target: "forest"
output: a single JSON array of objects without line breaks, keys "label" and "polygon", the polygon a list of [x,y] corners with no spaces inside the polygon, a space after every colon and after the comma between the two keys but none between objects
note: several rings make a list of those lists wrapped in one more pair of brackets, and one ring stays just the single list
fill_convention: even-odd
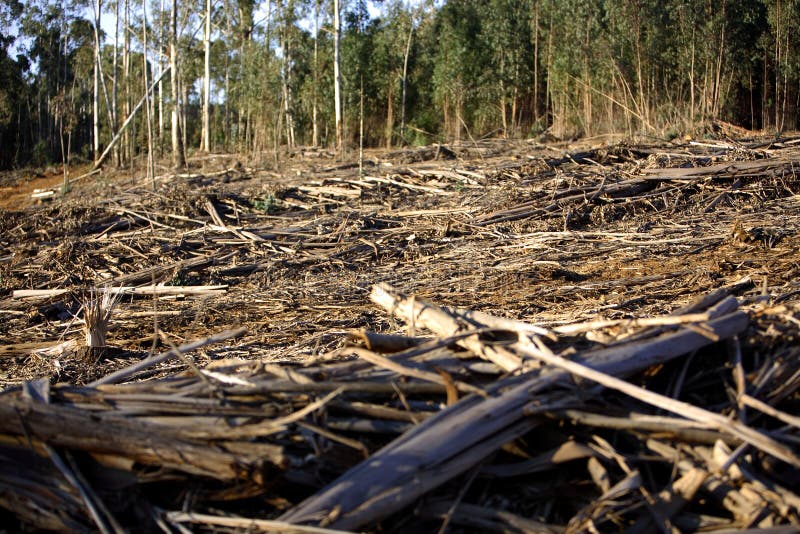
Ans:
[{"label": "forest", "polygon": [[170,157],[177,167],[194,151],[266,154],[301,145],[333,147],[343,152],[358,147],[387,147],[497,137],[526,139],[544,134],[561,139],[613,132],[670,138],[689,133],[711,120],[724,120],[748,129],[776,132],[797,129],[800,92],[800,3],[796,0],[425,0],[414,2],[398,0],[196,0],[192,1],[80,0],[2,0],[0,10],[0,168],[95,160],[106,151],[116,165],[127,165],[140,157]]}]

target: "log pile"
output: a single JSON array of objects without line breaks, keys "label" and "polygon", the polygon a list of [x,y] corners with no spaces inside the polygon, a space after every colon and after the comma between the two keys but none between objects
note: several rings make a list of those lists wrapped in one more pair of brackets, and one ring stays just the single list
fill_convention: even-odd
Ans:
[{"label": "log pile", "polygon": [[[466,159],[466,148],[452,146],[452,159],[429,158],[418,150],[376,162],[366,175],[331,161],[274,172],[236,166],[161,179],[157,190],[119,180],[106,195],[6,214],[3,227],[4,346],[0,347],[0,505],[20,524],[50,530],[278,531],[633,532],[749,529],[788,532],[800,527],[800,419],[796,416],[800,398],[800,290],[797,285],[800,215],[797,142],[790,139],[768,143],[707,142],[676,146],[614,146],[561,154],[530,155],[534,146],[483,143],[478,159]],[[105,352],[82,352],[77,342],[88,287],[118,295]]]}]

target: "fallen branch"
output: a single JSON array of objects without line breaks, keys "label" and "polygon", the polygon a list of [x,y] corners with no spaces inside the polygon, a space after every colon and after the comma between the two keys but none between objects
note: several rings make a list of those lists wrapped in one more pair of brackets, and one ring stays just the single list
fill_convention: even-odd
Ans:
[{"label": "fallen branch", "polygon": [[[149,286],[130,286],[102,288],[98,289],[98,293],[108,293],[116,295],[142,295],[155,296],[196,295],[214,294],[227,290],[228,285],[190,286],[173,286],[151,285]],[[17,299],[37,299],[53,297],[63,295],[73,290],[71,289],[45,289],[41,290],[14,290],[12,293],[12,298]]]},{"label": "fallen branch", "polygon": [[543,351],[529,341],[522,340],[518,348],[530,357],[539,359],[553,366],[567,371],[574,375],[594,381],[604,386],[624,393],[636,399],[695,421],[706,424],[741,440],[796,467],[800,467],[800,458],[788,447],[776,441],[765,434],[719,414],[708,411],[685,402],[670,398],[634,385],[577,362],[571,361],[557,355]]},{"label": "fallen branch", "polygon": [[[564,381],[569,375],[563,371],[550,368],[500,380],[489,391],[490,399],[469,396],[416,426],[319,492],[283,515],[281,519],[297,524],[321,524],[344,529],[356,529],[399,510],[430,490],[466,471],[511,439],[525,433],[538,424],[537,420],[526,416],[524,408],[535,394],[542,404],[558,400],[558,396],[547,399],[548,388]],[[585,365],[622,376],[631,374],[655,364],[662,363],[712,343],[707,336],[684,328],[676,332],[664,334],[652,340],[636,342],[634,349],[624,346],[583,354],[578,358]],[[431,326],[442,324],[453,330],[459,324],[439,308],[412,301],[389,286],[382,285],[373,288],[373,296],[384,306],[394,312]],[[720,339],[725,339],[742,331],[748,325],[748,317],[739,311],[706,323],[707,329]],[[480,341],[476,339],[472,344],[478,354],[489,349],[477,346]]]},{"label": "fallen branch", "polygon": [[117,383],[147,368],[167,361],[182,354],[196,350],[205,346],[217,343],[244,335],[248,331],[244,328],[239,328],[228,330],[205,338],[181,345],[176,348],[150,357],[126,368],[119,370],[88,384],[91,388],[106,384]]}]

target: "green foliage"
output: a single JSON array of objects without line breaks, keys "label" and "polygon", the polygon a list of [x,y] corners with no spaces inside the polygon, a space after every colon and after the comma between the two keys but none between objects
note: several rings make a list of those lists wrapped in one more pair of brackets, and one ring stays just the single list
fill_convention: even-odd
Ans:
[{"label": "green foliage", "polygon": [[[344,3],[341,45],[345,142],[357,143],[362,86],[366,145],[423,144],[488,135],[569,137],[614,131],[678,137],[709,120],[722,119],[749,127],[777,131],[800,127],[800,0],[425,0],[420,2],[355,0]],[[311,144],[315,124],[319,143],[330,146],[335,142],[333,74],[332,0],[272,0],[268,17],[254,0],[223,0],[214,3],[211,34],[212,144],[215,149],[262,153],[290,144]],[[91,158],[94,33],[84,3],[73,0],[0,1],[0,167],[60,160],[60,132],[71,132],[73,152]],[[203,74],[202,1],[180,2],[179,68],[185,101],[182,110],[188,146],[198,146],[200,131],[200,94]],[[156,58],[165,51],[167,13],[156,0],[148,2],[150,42],[147,68],[141,54],[141,3],[131,1],[131,79],[123,81],[121,59],[117,57],[121,104],[124,85],[132,104],[143,96],[142,76],[146,67],[151,80],[157,72]],[[101,59],[108,91],[115,72],[113,36],[104,36]],[[145,122],[141,113],[131,125],[132,157],[146,145]],[[104,95],[101,99],[100,142],[106,144],[113,134]],[[165,93],[154,100],[164,101],[167,133],[172,96]],[[117,5],[108,1],[103,16],[112,21]],[[408,52],[407,75],[404,92],[404,63]]]},{"label": "green foliage", "polygon": [[281,206],[281,202],[278,198],[271,194],[269,194],[262,198],[256,199],[253,203],[253,208],[266,214],[272,214],[278,211]]},{"label": "green foliage", "polygon": [[41,166],[51,163],[51,159],[49,151],[47,144],[44,140],[39,140],[33,148],[31,162],[34,164],[32,165]]}]

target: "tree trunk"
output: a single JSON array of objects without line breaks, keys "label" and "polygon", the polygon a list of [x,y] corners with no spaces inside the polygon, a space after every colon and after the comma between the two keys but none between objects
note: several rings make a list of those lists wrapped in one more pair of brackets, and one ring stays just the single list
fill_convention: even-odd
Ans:
[{"label": "tree trunk", "polygon": [[204,36],[203,42],[204,46],[204,67],[203,90],[202,129],[202,151],[206,152],[210,152],[210,45],[211,23],[211,0],[206,0],[206,6]]},{"label": "tree trunk", "polygon": [[343,131],[341,101],[341,84],[340,61],[340,4],[339,0],[334,0],[334,100],[336,131],[336,150],[341,156],[343,149]]},{"label": "tree trunk", "polygon": [[[125,84],[125,102],[124,109],[126,118],[131,115],[131,97],[130,54],[130,7],[129,0],[125,0],[124,19],[123,30],[124,34],[123,43],[123,64]],[[133,153],[132,147],[133,135],[125,131],[122,144],[122,159],[127,163],[132,161]]]},{"label": "tree trunk", "polygon": [[[114,134],[116,134],[119,126],[118,105],[118,58],[119,24],[119,9],[120,5],[118,1],[115,4],[115,29],[114,40],[113,63],[112,92],[112,118]],[[120,167],[120,152],[118,147],[114,153],[115,166]]]},{"label": "tree trunk", "polygon": [[154,180],[155,176],[155,168],[153,146],[153,138],[152,119],[151,100],[148,91],[149,87],[148,74],[148,63],[147,59],[148,49],[147,16],[147,0],[142,0],[142,8],[143,22],[142,26],[143,60],[143,89],[145,101],[145,112],[147,140],[147,169],[146,171],[148,180]]},{"label": "tree trunk", "polygon": [[537,124],[539,120],[539,2],[535,2],[534,22],[533,65],[533,88],[534,92],[533,97],[533,114],[534,120]]},{"label": "tree trunk", "polygon": [[[501,123],[503,131],[503,138],[508,140],[509,134],[507,115],[506,88],[504,80],[503,81],[502,76],[499,81],[500,94],[500,98],[498,103],[498,107],[501,117]],[[501,65],[501,77],[502,75],[502,67]],[[502,60],[501,63],[502,66]]]},{"label": "tree trunk", "polygon": [[295,127],[293,113],[293,101],[291,89],[292,69],[292,61],[293,45],[291,41],[291,27],[295,19],[294,11],[295,9],[293,1],[288,1],[286,8],[283,27],[283,54],[282,77],[283,109],[285,116],[286,135],[287,145],[292,149],[295,145]]},{"label": "tree trunk", "polygon": [[359,110],[359,157],[358,161],[359,167],[359,177],[363,177],[364,146],[364,88],[363,73],[361,73],[360,78]]},{"label": "tree trunk", "polygon": [[550,0],[550,14],[548,26],[548,36],[547,51],[546,66],[547,74],[546,78],[545,107],[545,115],[550,116],[553,112],[552,107],[553,101],[551,77],[552,73],[552,61],[553,39],[553,32],[554,28],[553,19],[553,0]]},{"label": "tree trunk", "polygon": [[781,99],[780,75],[781,65],[781,15],[781,1],[777,0],[775,7],[776,12],[775,17],[775,33],[774,38],[775,42],[774,61],[774,73],[775,78],[774,89],[774,126],[776,130],[780,131],[780,107],[779,103]]},{"label": "tree trunk", "polygon": [[393,114],[393,98],[394,80],[394,76],[391,76],[389,80],[387,94],[387,111],[385,131],[385,142],[386,148],[391,148],[392,144],[394,115]]},{"label": "tree trunk", "polygon": [[[274,155],[277,162],[277,151],[278,145],[274,138],[274,121],[267,110],[268,106],[260,106],[260,114],[263,118],[262,134],[265,146],[269,137],[273,137]],[[266,10],[265,33],[265,46],[267,53],[270,64],[272,60],[271,45],[271,16],[272,0],[267,0]],[[272,132],[270,129],[272,126]]]},{"label": "tree trunk", "polygon": [[644,119],[645,124],[649,124],[649,107],[647,95],[644,86],[644,68],[642,59],[641,30],[640,14],[636,13],[635,25],[636,47],[636,61],[637,81],[639,96],[639,113]]},{"label": "tree trunk", "polygon": [[271,8],[272,0],[267,1],[266,11],[265,34],[265,43],[268,50],[270,49],[270,41],[271,35],[270,37],[271,19]]},{"label": "tree trunk", "polygon": [[185,150],[188,145],[188,129],[186,126],[188,123],[188,110],[189,94],[190,88],[184,79],[181,71],[179,70],[178,82],[179,90],[181,95],[180,102],[180,108],[179,127],[181,134],[181,148],[184,155],[184,160],[186,154]]},{"label": "tree trunk", "polygon": [[696,107],[695,98],[695,57],[696,53],[695,40],[695,29],[693,26],[692,31],[691,60],[690,73],[690,125],[695,125],[695,111]]},{"label": "tree trunk", "polygon": [[171,132],[172,140],[172,155],[174,168],[179,169],[185,167],[185,158],[183,149],[183,145],[179,122],[180,106],[180,97],[178,85],[177,60],[177,0],[172,0],[170,40],[170,67],[171,91],[173,100]]},{"label": "tree trunk", "polygon": [[315,0],[314,26],[315,30],[314,35],[313,66],[313,91],[312,114],[312,145],[316,147],[318,144],[318,86],[319,79],[318,72],[318,48],[319,26],[319,22],[320,0]]},{"label": "tree trunk", "polygon": [[159,33],[159,54],[158,58],[159,68],[158,99],[158,139],[159,155],[163,157],[164,131],[164,94],[163,73],[165,69],[167,30],[163,19],[165,12],[165,0],[161,0],[160,5],[160,9],[161,21]]},{"label": "tree trunk", "polygon": [[[225,141],[225,149],[229,152],[232,148],[231,140],[233,140],[232,123],[233,123],[231,105],[232,94],[230,84],[230,77],[231,67],[230,54],[224,54],[225,62],[225,70],[224,91],[226,96],[224,107],[224,124],[223,129],[225,133],[224,137]],[[233,40],[233,29],[231,23],[233,17],[230,11],[228,2],[224,2],[224,6],[226,13],[225,19],[226,25],[226,33],[229,40]],[[268,18],[267,23],[267,44],[269,41],[269,5],[267,14]]]},{"label": "tree trunk", "polygon": [[[588,57],[584,55],[583,76],[585,82],[583,85],[583,123],[584,121],[582,135],[589,136],[593,135],[592,126],[592,94],[590,90],[592,81],[590,76],[589,61]],[[591,41],[589,33],[587,28],[585,36],[584,46],[587,48],[591,45]]]},{"label": "tree trunk", "polygon": [[762,71],[761,114],[761,128],[767,130],[769,118],[768,105],[768,92],[769,88],[768,75],[768,52],[765,47],[764,56],[762,63],[763,67]]},{"label": "tree trunk", "polygon": [[408,38],[404,55],[403,73],[402,82],[402,93],[401,116],[401,121],[400,134],[402,143],[407,143],[405,130],[406,128],[406,105],[407,91],[408,69],[408,63],[413,32],[413,18],[410,22]]},{"label": "tree trunk", "polygon": [[101,20],[101,0],[96,0],[94,4],[94,35],[95,37],[93,87],[93,158],[96,162],[100,152],[99,137],[99,103],[100,81],[99,63],[100,57],[100,50],[99,31]]},{"label": "tree trunk", "polygon": [[712,117],[716,119],[719,115],[720,110],[719,105],[721,97],[722,86],[723,82],[722,75],[725,41],[725,35],[726,25],[725,18],[726,2],[722,1],[722,26],[716,65],[715,72],[713,98]]}]

